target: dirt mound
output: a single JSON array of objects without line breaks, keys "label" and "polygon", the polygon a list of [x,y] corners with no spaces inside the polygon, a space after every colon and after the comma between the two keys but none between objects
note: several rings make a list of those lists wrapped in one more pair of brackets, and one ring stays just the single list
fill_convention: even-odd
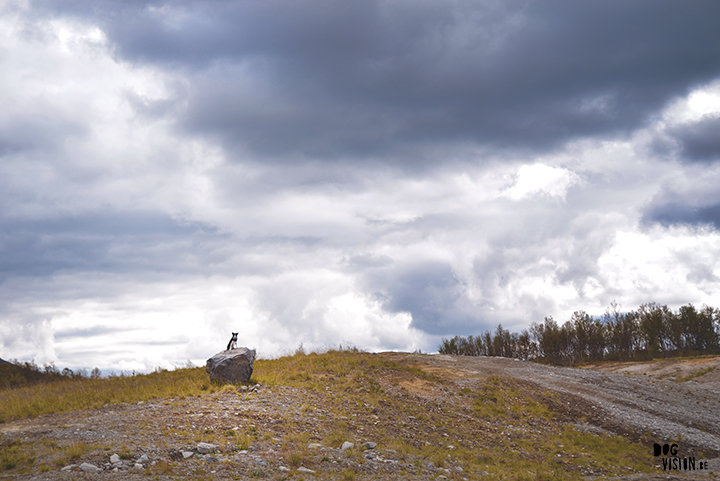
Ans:
[{"label": "dirt mound", "polygon": [[[17,463],[8,473],[15,479],[70,479],[79,475],[80,463],[92,464],[108,473],[117,467],[123,479],[229,478],[310,479],[440,479],[483,479],[494,472],[497,480],[510,475],[506,463],[516,463],[534,477],[561,478],[613,476],[617,479],[687,479],[636,471],[653,467],[652,444],[678,441],[684,452],[708,460],[710,469],[720,473],[720,388],[714,377],[718,358],[673,362],[606,364],[581,369],[556,367],[503,358],[394,353],[362,354],[351,383],[339,384],[340,372],[306,373],[293,385],[227,387],[210,394],[117,405],[82,412],[60,413],[0,424],[0,435],[5,465]],[[613,456],[628,447],[625,440],[635,441],[635,456],[646,468],[621,462],[611,466],[583,461],[592,455],[574,441],[566,427],[572,426],[601,444],[616,443],[608,452]],[[201,443],[215,443],[218,452],[204,454],[196,447]],[[342,450],[344,441],[355,442],[355,449]],[[377,443],[377,447],[366,451],[357,446]],[[370,376],[371,357],[377,369]]]}]

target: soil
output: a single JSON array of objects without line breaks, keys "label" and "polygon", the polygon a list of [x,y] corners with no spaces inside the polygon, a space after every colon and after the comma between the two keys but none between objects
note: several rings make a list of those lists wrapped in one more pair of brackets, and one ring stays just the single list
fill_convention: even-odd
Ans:
[{"label": "soil", "polygon": [[[283,456],[290,434],[288,426],[301,427],[307,434],[307,443],[320,443],[328,426],[341,421],[333,417],[330,397],[324,393],[289,387],[258,386],[242,395],[222,392],[200,398],[164,399],[153,402],[110,406],[85,412],[61,413],[0,424],[0,439],[2,443],[50,440],[58,444],[77,443],[110,448],[93,450],[74,462],[90,462],[106,471],[91,475],[74,470],[62,471],[48,459],[46,471],[34,468],[24,474],[12,474],[13,479],[148,479],[148,473],[160,479],[181,477],[245,479],[261,476],[273,479],[298,479],[297,464]],[[557,393],[554,409],[560,413],[562,421],[584,430],[621,435],[649,444],[678,442],[681,452],[701,452],[713,472],[720,473],[720,369],[720,358],[713,358],[645,363],[617,363],[586,366],[582,368],[563,368],[503,358],[395,353],[381,353],[385,358],[414,364],[423,370],[446,380],[442,387],[422,379],[383,380],[383,387],[408,393],[430,412],[442,410],[443,403],[461,403],[463,398],[452,394],[465,388],[472,389],[480,380],[493,375],[510,377],[544,391]],[[429,469],[380,446],[365,453],[363,459],[352,458],[338,448],[320,446],[306,451],[306,459],[315,460],[314,466],[322,464],[325,477],[338,480],[346,469],[390,479],[436,479],[440,476],[464,479],[456,472]],[[355,440],[367,438],[363,434],[379,423],[406,424],[393,418],[393,412],[378,415],[362,410],[352,420]],[[219,453],[205,456],[185,441],[188,432],[213,434]],[[252,429],[266,434],[242,449],[237,446],[238,440],[232,432]],[[656,475],[636,474],[614,479],[689,479],[664,473]],[[129,459],[115,472],[107,460],[112,453],[109,449]],[[153,461],[136,470],[133,462],[144,453]],[[170,464],[169,460],[181,460],[183,450],[194,454],[187,460]],[[599,473],[583,472],[587,479],[594,479]]]}]

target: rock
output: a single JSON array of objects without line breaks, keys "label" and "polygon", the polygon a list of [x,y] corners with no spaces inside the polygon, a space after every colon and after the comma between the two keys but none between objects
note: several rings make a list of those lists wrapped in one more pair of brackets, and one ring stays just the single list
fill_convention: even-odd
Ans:
[{"label": "rock", "polygon": [[61,471],[70,471],[79,466],[75,465],[77,464],[71,464],[73,465],[69,465],[62,468]]},{"label": "rock", "polygon": [[181,451],[181,453],[183,457],[183,459],[186,459],[191,457],[195,454],[191,451]]},{"label": "rock", "polygon": [[315,474],[315,471],[309,469],[301,466],[296,470],[299,472],[309,474]]},{"label": "rock", "polygon": [[102,471],[101,468],[89,463],[83,463],[79,466],[82,471],[90,473],[94,473]]},{"label": "rock", "polygon": [[110,462],[113,464],[118,463],[120,462],[120,458],[117,454],[113,454],[110,458]]},{"label": "rock", "polygon": [[196,448],[199,453],[204,454],[208,454],[216,452],[214,451],[220,448],[219,447],[219,446],[212,444],[202,442],[198,444]]},{"label": "rock", "polygon": [[283,466],[279,466],[278,470],[279,469],[280,471],[287,472],[291,470],[287,467]]},{"label": "rock", "polygon": [[137,463],[134,464],[134,469],[139,470],[143,470],[144,468],[143,464]]},{"label": "rock", "polygon": [[168,449],[168,455],[171,461],[179,461],[184,459],[184,457],[181,451],[180,450],[172,449]]},{"label": "rock", "polygon": [[253,365],[257,352],[243,347],[226,351],[221,351],[206,361],[206,371],[210,376],[211,381],[216,382],[235,384],[246,383],[249,381],[253,371]]},{"label": "rock", "polygon": [[149,461],[148,455],[144,454],[137,460],[137,463],[145,463]]},{"label": "rock", "polygon": [[342,444],[341,449],[341,450],[345,450],[350,449],[354,447],[354,443],[353,443],[346,441]]},{"label": "rock", "polygon": [[322,444],[316,443],[311,443],[309,444],[308,445],[308,449],[319,449],[323,447]]},{"label": "rock", "polygon": [[368,450],[374,449],[377,445],[376,443],[372,442],[366,442],[361,445],[361,446]]}]

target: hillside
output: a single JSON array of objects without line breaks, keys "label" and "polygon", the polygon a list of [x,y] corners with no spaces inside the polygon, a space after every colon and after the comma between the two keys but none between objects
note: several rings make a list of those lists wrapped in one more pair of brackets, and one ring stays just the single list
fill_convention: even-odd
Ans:
[{"label": "hillside", "polygon": [[[76,381],[0,391],[1,442],[0,475],[25,480],[41,474],[43,479],[73,479],[79,467],[61,471],[64,467],[89,463],[110,472],[121,471],[124,479],[246,479],[250,478],[283,479],[589,479],[612,476],[622,479],[669,479],[659,459],[652,456],[653,443],[676,441],[680,456],[708,460],[708,467],[719,473],[720,428],[718,384],[706,372],[687,382],[582,369],[560,368],[500,358],[392,353],[371,354],[345,351],[331,352],[257,361],[251,386],[214,386],[200,368],[126,378]],[[218,449],[204,455],[199,443],[212,443]],[[9,406],[24,402],[35,407],[12,410]],[[112,455],[117,453],[120,463],[110,464]],[[340,449],[346,441],[354,446]]]},{"label": "hillside", "polygon": [[16,364],[0,359],[0,389],[19,387],[40,382],[53,381],[61,379],[62,375],[58,371],[46,372],[41,371],[38,367],[31,363],[21,364]]}]

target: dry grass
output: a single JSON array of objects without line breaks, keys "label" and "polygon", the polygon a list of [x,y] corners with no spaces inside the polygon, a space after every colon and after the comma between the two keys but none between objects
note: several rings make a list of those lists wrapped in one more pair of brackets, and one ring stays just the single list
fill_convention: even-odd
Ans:
[{"label": "dry grass", "polygon": [[[368,462],[359,444],[370,439],[378,444],[378,451],[403,463],[395,475],[410,480],[432,463],[437,467],[450,470],[449,479],[481,479],[483,471],[502,479],[576,479],[591,470],[600,475],[628,474],[652,469],[646,447],[623,438],[584,433],[567,426],[558,413],[554,396],[512,379],[494,376],[463,387],[430,374],[407,362],[393,361],[381,355],[336,349],[321,354],[300,352],[280,359],[256,361],[253,382],[269,386],[268,397],[278,387],[299,392],[302,400],[295,408],[298,418],[282,419],[282,426],[263,424],[262,414],[255,414],[254,425],[238,429],[200,427],[193,432],[174,427],[164,435],[222,444],[231,442],[241,450],[276,437],[283,438],[279,448],[287,464],[294,468],[305,466],[319,471],[315,479],[364,479],[364,474],[356,469]],[[133,403],[155,399],[203,396],[207,406],[216,400],[241,399],[246,395],[234,387],[211,385],[201,367],[132,377],[62,382],[0,392],[0,415],[10,420],[63,411],[91,409],[117,403]],[[31,468],[37,460],[66,463],[98,447],[82,444],[35,443],[26,445],[6,444],[0,452],[0,466],[14,475]],[[330,471],[328,453],[307,449],[308,442],[320,442],[326,447],[337,448],[345,441],[354,442],[356,447],[340,455],[353,464],[338,466],[337,471]],[[155,476],[179,475],[167,462],[152,469]],[[249,477],[273,476],[269,468],[256,469]],[[298,421],[311,416],[317,433],[310,436],[307,423]],[[199,469],[194,475],[200,478],[209,474]],[[38,464],[35,471],[46,469]]]},{"label": "dry grass", "polygon": [[172,371],[162,371],[144,375],[111,377],[103,379],[83,379],[54,382],[0,391],[0,422],[8,422],[13,420],[34,417],[49,413],[93,409],[112,404],[130,403],[168,397],[179,397],[199,395],[203,393],[216,391],[218,387],[210,383],[203,368],[195,368]]}]

